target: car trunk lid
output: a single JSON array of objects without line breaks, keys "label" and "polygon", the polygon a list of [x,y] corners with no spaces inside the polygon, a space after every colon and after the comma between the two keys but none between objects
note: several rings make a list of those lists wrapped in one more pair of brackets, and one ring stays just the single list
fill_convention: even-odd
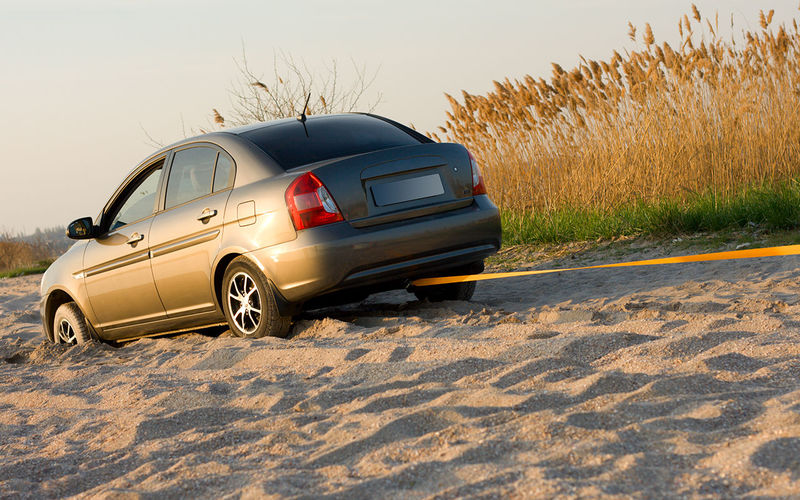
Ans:
[{"label": "car trunk lid", "polygon": [[413,218],[461,208],[472,203],[472,177],[468,153],[464,147],[456,144],[429,144],[398,147],[312,165],[305,169],[312,172],[321,180],[335,200],[345,219],[354,227],[363,227]]}]

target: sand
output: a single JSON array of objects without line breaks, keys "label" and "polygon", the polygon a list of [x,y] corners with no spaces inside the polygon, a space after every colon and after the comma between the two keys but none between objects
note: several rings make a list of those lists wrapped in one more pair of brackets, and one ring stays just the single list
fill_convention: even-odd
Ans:
[{"label": "sand", "polygon": [[[361,304],[304,313],[287,339],[242,340],[220,329],[131,342],[118,347],[100,344],[69,347],[43,343],[38,319],[38,276],[0,280],[0,497],[206,498],[414,498],[598,496],[615,497],[717,497],[800,495],[800,257],[781,257],[737,261],[583,271],[479,283],[473,302],[421,303],[405,292],[382,293]],[[636,243],[623,255],[604,249],[556,259],[517,259],[516,268],[583,265],[664,255],[662,245]]]}]

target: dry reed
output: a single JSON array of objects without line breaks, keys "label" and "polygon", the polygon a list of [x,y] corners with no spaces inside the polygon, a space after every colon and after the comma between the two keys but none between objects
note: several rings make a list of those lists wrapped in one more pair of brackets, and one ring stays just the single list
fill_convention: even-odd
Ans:
[{"label": "dry reed", "polygon": [[8,271],[14,269],[32,265],[37,262],[46,258],[46,256],[40,253],[37,248],[27,242],[15,241],[0,239],[0,272]]},{"label": "dry reed", "polygon": [[67,249],[71,242],[63,237],[63,229],[53,228],[43,232],[37,229],[37,232],[30,236],[14,235],[4,231],[0,231],[0,273],[28,267],[39,266],[56,258]]},{"label": "dry reed", "polygon": [[[447,94],[450,107],[447,124],[440,128],[442,139],[465,144],[481,162],[490,194],[502,208],[518,211],[550,211],[568,207],[608,210],[625,203],[682,197],[711,190],[716,194],[727,197],[745,185],[775,181],[800,175],[800,35],[796,21],[790,26],[771,27],[773,12],[760,14],[761,30],[743,33],[743,40],[721,39],[718,18],[705,20],[695,6],[679,21],[680,48],[656,42],[651,27],[646,24],[638,50],[622,55],[616,51],[605,61],[585,60],[569,71],[554,63],[550,81],[527,76],[522,80],[494,82],[495,90],[482,96],[463,92],[462,102]],[[629,35],[636,37],[637,29],[631,24]]]}]

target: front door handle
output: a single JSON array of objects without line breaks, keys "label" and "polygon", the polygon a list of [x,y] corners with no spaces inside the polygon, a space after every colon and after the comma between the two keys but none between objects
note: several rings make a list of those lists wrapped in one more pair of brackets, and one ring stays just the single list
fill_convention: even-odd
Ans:
[{"label": "front door handle", "polygon": [[144,239],[144,235],[137,232],[134,232],[127,241],[127,244],[132,245],[132,246]]},{"label": "front door handle", "polygon": [[202,212],[197,218],[198,221],[206,222],[211,218],[217,215],[217,213],[218,213],[216,209],[211,209],[206,208]]}]

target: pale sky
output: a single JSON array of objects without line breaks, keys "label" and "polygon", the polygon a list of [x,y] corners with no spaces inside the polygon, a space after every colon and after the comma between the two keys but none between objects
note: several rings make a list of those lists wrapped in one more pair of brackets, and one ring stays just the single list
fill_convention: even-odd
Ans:
[{"label": "pale sky", "polygon": [[[636,48],[627,38],[628,20],[641,28],[650,21],[658,42],[678,40],[677,20],[690,9],[691,1],[675,0],[447,1],[305,0],[301,1],[215,0],[0,0],[0,143],[4,158],[0,188],[0,231],[31,232],[37,227],[63,226],[75,218],[96,215],[128,172],[154,149],[142,129],[164,144],[183,138],[185,130],[209,126],[211,109],[230,110],[229,92],[237,75],[235,60],[245,44],[251,68],[270,74],[274,51],[285,51],[315,70],[335,59],[346,69],[351,60],[379,72],[371,90],[384,96],[375,112],[426,131],[443,124],[447,107],[444,92],[459,95],[462,89],[479,94],[493,89],[492,81],[525,76],[549,77],[551,61],[571,69],[582,55],[589,59],[607,59],[613,50]],[[719,11],[721,25],[728,26],[733,13],[737,31],[758,28],[758,9],[776,9],[774,23],[788,22],[799,14],[797,0],[758,0],[695,1],[704,17]]]}]

